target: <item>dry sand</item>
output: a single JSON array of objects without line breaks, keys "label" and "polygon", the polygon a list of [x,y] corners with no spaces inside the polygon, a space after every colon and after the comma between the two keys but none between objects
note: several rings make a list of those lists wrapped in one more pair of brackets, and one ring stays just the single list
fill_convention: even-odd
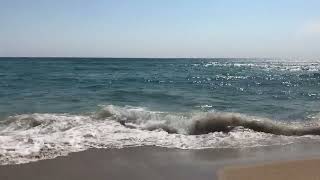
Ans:
[{"label": "dry sand", "polygon": [[312,159],[310,160],[299,160],[293,161],[279,162],[268,164],[264,164],[252,166],[232,167],[226,168],[219,172],[219,179],[222,180],[320,180],[320,159]]}]

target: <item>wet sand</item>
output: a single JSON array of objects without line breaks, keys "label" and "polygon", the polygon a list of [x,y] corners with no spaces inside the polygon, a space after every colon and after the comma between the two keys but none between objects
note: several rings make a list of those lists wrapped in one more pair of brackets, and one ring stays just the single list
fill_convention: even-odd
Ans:
[{"label": "wet sand", "polygon": [[263,164],[254,166],[232,167],[226,168],[219,172],[219,180],[287,180],[285,179],[292,180],[304,180],[308,179],[313,180],[320,180],[320,173],[319,169],[320,165],[320,159],[310,159],[308,160],[303,160],[283,162],[278,162],[270,164]]},{"label": "wet sand", "polygon": [[[158,180],[162,179],[189,180],[211,180],[218,179],[217,172],[221,172],[222,168],[237,165],[250,164],[293,159],[299,157],[304,158],[306,154],[314,156],[314,153],[319,154],[318,148],[311,148],[315,145],[303,145],[299,146],[281,146],[254,148],[232,149],[217,149],[195,150],[190,150],[172,149],[156,147],[135,147],[119,149],[92,149],[81,152],[73,153],[67,156],[46,160],[42,160],[25,164],[9,165],[4,165],[0,166],[0,180],[86,180],[90,179],[95,180],[121,180],[128,179],[132,180],[149,179]],[[229,179],[234,177],[229,175],[225,178]],[[238,173],[237,169],[230,174]]]}]

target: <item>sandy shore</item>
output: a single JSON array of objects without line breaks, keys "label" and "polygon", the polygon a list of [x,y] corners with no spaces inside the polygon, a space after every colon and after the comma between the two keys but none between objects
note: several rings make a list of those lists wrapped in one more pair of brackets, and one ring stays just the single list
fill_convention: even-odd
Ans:
[{"label": "sandy shore", "polygon": [[313,180],[320,180],[320,159],[311,159],[309,160],[302,160],[283,162],[278,162],[270,164],[265,164],[253,166],[236,167],[232,167],[226,168],[219,172],[219,180],[287,180],[285,179],[292,180],[304,180],[308,179]]},{"label": "sandy shore", "polygon": [[201,151],[184,151],[176,149],[172,149],[153,147],[137,147],[135,148],[113,149],[93,149],[82,152],[73,153],[65,157],[60,157],[49,160],[45,160],[24,164],[0,166],[0,179],[3,180],[90,180],[123,180],[128,179],[132,180],[151,179],[155,180],[166,179],[186,180],[190,179],[212,180],[215,176],[216,165],[214,160],[206,157],[209,152]]},{"label": "sandy shore", "polygon": [[[190,150],[172,149],[156,147],[137,147],[118,149],[92,149],[81,152],[73,153],[67,156],[46,160],[42,160],[25,164],[7,165],[0,166],[0,180],[6,180],[86,180],[90,179],[95,180],[122,180],[127,179],[134,180],[149,179],[158,180],[162,179],[189,180],[211,180],[218,179],[217,172],[226,167],[265,162],[293,159],[306,152],[313,157],[315,153],[319,154],[319,146],[312,145],[308,146],[304,145],[298,146],[284,146],[253,148],[233,149],[220,149]],[[292,163],[286,163],[267,168],[271,175],[275,173],[284,172],[292,168],[299,168],[299,170],[292,170],[296,173],[306,173],[311,174],[315,167],[319,167],[318,161],[299,161],[298,166],[291,166]],[[253,170],[246,167],[225,169],[223,179],[239,179],[238,175],[247,179],[248,172],[253,178],[255,174],[265,174],[264,167],[258,166]],[[300,166],[304,166],[305,171],[300,170]],[[257,171],[257,173],[252,173],[252,171]],[[258,179],[262,179],[260,175]]]}]

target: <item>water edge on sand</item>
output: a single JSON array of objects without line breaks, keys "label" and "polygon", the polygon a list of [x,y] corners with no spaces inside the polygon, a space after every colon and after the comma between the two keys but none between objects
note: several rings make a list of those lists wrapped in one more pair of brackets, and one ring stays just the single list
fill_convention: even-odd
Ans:
[{"label": "water edge on sand", "polygon": [[6,165],[0,166],[0,179],[7,180],[30,179],[36,180],[45,179],[49,180],[58,179],[79,180],[92,179],[96,180],[105,179],[111,179],[115,180],[120,179],[165,179],[198,179],[202,180],[211,179],[217,179],[217,172],[227,166],[250,164],[255,164],[269,162],[297,159],[302,159],[310,157],[320,157],[320,153],[316,151],[320,146],[312,144],[303,144],[299,145],[295,145],[259,147],[255,148],[231,149],[215,149],[187,150],[164,148],[151,146],[139,147],[134,147],[119,149],[90,149],[82,152],[72,153],[66,156],[24,164]]}]

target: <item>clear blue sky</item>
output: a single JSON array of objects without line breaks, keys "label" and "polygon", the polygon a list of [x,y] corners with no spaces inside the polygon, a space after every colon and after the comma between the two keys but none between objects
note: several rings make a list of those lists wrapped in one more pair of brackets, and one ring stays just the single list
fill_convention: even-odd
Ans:
[{"label": "clear blue sky", "polygon": [[320,0],[315,0],[233,0],[120,0],[8,0],[0,0],[0,56],[65,56],[108,57],[320,57]]}]

